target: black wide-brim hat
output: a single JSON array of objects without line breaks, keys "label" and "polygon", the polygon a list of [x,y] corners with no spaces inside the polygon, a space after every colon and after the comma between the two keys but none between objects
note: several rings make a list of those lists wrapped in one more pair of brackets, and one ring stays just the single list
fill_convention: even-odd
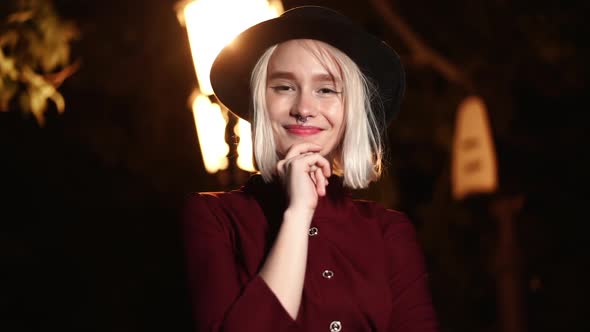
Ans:
[{"label": "black wide-brim hat", "polygon": [[381,40],[336,11],[321,6],[302,6],[285,11],[281,16],[256,24],[241,33],[217,55],[211,69],[210,80],[215,94],[221,103],[240,118],[251,121],[250,107],[251,103],[250,77],[253,69],[262,54],[273,45],[293,39],[312,39],[324,42],[340,50],[352,59],[377,89],[378,95],[371,99],[373,111],[382,128],[386,128],[399,111],[401,100],[405,90],[405,74],[398,55],[391,47]]}]

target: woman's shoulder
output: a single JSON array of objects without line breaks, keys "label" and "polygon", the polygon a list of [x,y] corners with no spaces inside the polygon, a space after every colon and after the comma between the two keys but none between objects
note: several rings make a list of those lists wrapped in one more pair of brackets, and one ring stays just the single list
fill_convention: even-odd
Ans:
[{"label": "woman's shoulder", "polygon": [[358,212],[365,217],[378,223],[384,234],[388,233],[395,232],[409,228],[413,229],[414,227],[407,214],[402,211],[386,207],[379,202],[367,200],[355,199],[353,201]]},{"label": "woman's shoulder", "polygon": [[213,210],[222,209],[230,209],[233,207],[238,207],[249,203],[253,198],[247,193],[240,189],[229,191],[192,192],[185,195],[185,207],[188,208],[193,207],[208,208]]},{"label": "woman's shoulder", "polygon": [[382,204],[375,201],[358,199],[354,199],[353,202],[360,213],[364,215],[373,217],[382,218],[390,221],[391,222],[403,222],[408,219],[406,214],[402,211],[386,207]]},{"label": "woman's shoulder", "polygon": [[192,192],[186,195],[184,205],[181,213],[183,225],[187,234],[226,234],[230,240],[236,231],[235,226],[235,222],[250,223],[256,218],[250,216],[259,216],[256,204],[251,196],[239,190],[223,192]]},{"label": "woman's shoulder", "polygon": [[185,202],[203,202],[212,204],[216,204],[229,199],[234,195],[234,191],[206,191],[202,192],[191,192],[185,195]]}]

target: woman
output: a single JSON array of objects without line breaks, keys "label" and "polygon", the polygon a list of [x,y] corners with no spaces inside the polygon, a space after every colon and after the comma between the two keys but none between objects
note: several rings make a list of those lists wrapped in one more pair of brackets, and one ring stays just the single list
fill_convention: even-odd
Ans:
[{"label": "woman", "polygon": [[427,286],[427,276],[413,226],[402,213],[386,209],[373,202],[352,200],[348,189],[364,188],[381,174],[382,143],[381,136],[397,111],[404,88],[404,74],[397,55],[389,46],[364,31],[336,12],[322,7],[306,6],[287,11],[281,17],[261,23],[245,31],[220,53],[212,67],[211,80],[217,96],[233,113],[253,123],[254,152],[259,171],[240,189],[224,193],[202,193],[189,196],[185,213],[187,256],[195,319],[199,331],[436,331],[436,321]]}]

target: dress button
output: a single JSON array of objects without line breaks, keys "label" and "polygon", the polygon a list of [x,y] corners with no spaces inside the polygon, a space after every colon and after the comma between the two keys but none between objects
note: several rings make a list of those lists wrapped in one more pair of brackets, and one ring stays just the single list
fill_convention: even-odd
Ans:
[{"label": "dress button", "polygon": [[324,272],[323,270],[322,276],[327,279],[331,279],[334,275],[333,271],[329,270],[325,270]]},{"label": "dress button", "polygon": [[309,234],[310,238],[312,236],[316,236],[318,233],[318,228],[316,227],[311,227],[309,230]]},{"label": "dress button", "polygon": [[342,325],[340,321],[332,321],[330,324],[330,332],[340,332],[342,328]]}]

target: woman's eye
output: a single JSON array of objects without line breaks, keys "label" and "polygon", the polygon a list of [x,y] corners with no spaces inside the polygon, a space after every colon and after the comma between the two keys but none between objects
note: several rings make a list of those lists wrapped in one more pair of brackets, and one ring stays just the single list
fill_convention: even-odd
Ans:
[{"label": "woman's eye", "polygon": [[318,90],[318,93],[321,94],[334,94],[338,93],[334,90],[329,88],[322,88]]},{"label": "woman's eye", "polygon": [[276,92],[283,92],[295,90],[290,86],[284,85],[278,85],[276,86],[270,87]]}]

